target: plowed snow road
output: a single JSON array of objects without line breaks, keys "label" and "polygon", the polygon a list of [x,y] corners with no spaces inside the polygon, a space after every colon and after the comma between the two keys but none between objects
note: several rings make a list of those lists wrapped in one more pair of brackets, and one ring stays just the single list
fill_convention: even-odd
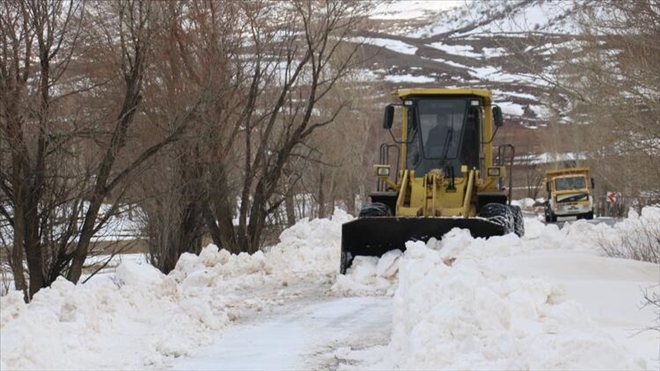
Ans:
[{"label": "plowed snow road", "polygon": [[343,347],[361,348],[381,344],[386,344],[389,340],[392,318],[392,299],[380,297],[357,297],[353,298],[324,298],[308,304],[292,304],[275,314],[260,315],[247,322],[226,330],[214,345],[202,350],[198,356],[181,360],[173,365],[175,370],[256,370],[311,369],[336,369],[338,362],[333,354],[336,349]]}]

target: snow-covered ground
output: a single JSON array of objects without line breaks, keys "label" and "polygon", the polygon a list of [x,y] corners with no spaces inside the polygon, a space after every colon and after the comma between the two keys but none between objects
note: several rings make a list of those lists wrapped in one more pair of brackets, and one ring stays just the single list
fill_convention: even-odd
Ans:
[{"label": "snow-covered ground", "polygon": [[199,256],[184,254],[173,272],[165,276],[142,261],[126,260],[113,273],[95,277],[86,284],[76,286],[62,279],[38,293],[28,306],[15,291],[0,299],[0,369],[253,369],[630,369],[653,370],[660,368],[660,332],[642,330],[660,325],[658,315],[651,307],[642,308],[643,289],[656,294],[660,289],[660,265],[603,257],[598,241],[617,242],[623,236],[639,235],[638,225],[660,225],[660,209],[646,208],[641,216],[635,215],[613,226],[576,221],[561,228],[528,217],[525,238],[512,235],[475,240],[464,230],[454,229],[440,241],[409,242],[405,254],[392,253],[381,258],[358,258],[346,276],[338,276],[341,224],[353,218],[338,209],[331,219],[303,220],[282,234],[280,243],[265,253],[233,256],[210,245]]}]

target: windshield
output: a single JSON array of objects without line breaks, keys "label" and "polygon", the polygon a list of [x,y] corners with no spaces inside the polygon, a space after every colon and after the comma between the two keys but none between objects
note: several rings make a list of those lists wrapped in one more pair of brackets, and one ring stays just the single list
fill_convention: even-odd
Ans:
[{"label": "windshield", "polygon": [[462,99],[456,100],[432,100],[426,99],[420,101],[418,105],[419,113],[419,118],[421,126],[425,157],[430,158],[443,159],[455,159],[458,155],[458,151],[465,112],[466,101]]},{"label": "windshield", "polygon": [[416,110],[417,116],[413,118],[419,125],[409,125],[409,137],[411,141],[408,150],[408,167],[415,169],[417,176],[422,175],[435,168],[441,169],[448,165],[452,166],[458,172],[461,163],[459,157],[466,113],[467,101],[463,98],[422,98],[417,101]]},{"label": "windshield", "polygon": [[555,179],[555,190],[560,191],[569,190],[582,189],[586,188],[586,182],[584,177],[570,177],[566,178],[559,178]]}]

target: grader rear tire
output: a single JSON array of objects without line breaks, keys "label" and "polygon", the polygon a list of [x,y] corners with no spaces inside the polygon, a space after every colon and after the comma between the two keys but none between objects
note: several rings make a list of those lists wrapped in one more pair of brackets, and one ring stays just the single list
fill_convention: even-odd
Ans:
[{"label": "grader rear tire", "polygon": [[504,234],[512,233],[515,232],[515,223],[514,219],[513,210],[504,204],[494,203],[489,203],[484,205],[479,212],[478,216],[489,220],[490,221],[503,227],[504,231]]},{"label": "grader rear tire", "polygon": [[524,221],[521,208],[518,206],[511,205],[510,208],[513,216],[514,222],[514,233],[520,237],[524,236]]}]

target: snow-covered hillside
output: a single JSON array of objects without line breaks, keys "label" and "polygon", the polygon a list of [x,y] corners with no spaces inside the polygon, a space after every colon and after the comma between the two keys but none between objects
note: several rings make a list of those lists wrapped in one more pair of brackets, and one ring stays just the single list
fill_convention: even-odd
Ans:
[{"label": "snow-covered hillside", "polygon": [[[37,294],[27,306],[18,292],[0,298],[0,369],[218,369],[209,354],[227,351],[226,333],[260,349],[235,350],[237,356],[222,366],[243,368],[237,359],[265,357],[251,363],[269,369],[296,368],[366,369],[658,369],[660,332],[643,330],[660,324],[652,307],[641,308],[643,292],[659,293],[660,265],[605,257],[598,246],[599,240],[617,243],[622,236],[639,234],[639,225],[660,225],[660,208],[646,208],[641,216],[634,215],[613,227],[579,221],[563,226],[545,225],[532,216],[525,220],[527,235],[521,239],[514,235],[475,240],[464,230],[454,229],[441,241],[409,242],[405,254],[391,253],[381,259],[359,258],[346,276],[337,276],[341,225],[353,217],[337,210],[331,219],[303,220],[282,234],[280,243],[265,253],[233,256],[210,245],[198,256],[185,254],[167,277],[145,263],[124,261],[115,272],[92,279],[88,284],[75,286],[62,278]],[[348,341],[371,327],[347,325],[352,312],[370,315],[376,330],[389,334],[380,346],[367,347]],[[337,300],[346,297],[360,297],[358,301]],[[287,335],[286,343],[271,337]],[[392,329],[382,329],[382,323],[391,323]],[[391,312],[383,300],[392,300]],[[286,335],[287,327],[297,332]],[[278,344],[272,349],[262,344]]]},{"label": "snow-covered hillside", "polygon": [[571,53],[579,53],[580,44],[576,41],[579,30],[576,14],[580,8],[590,4],[592,0],[509,0],[505,1],[455,1],[447,3],[419,2],[395,1],[374,11],[373,19],[380,25],[380,32],[365,34],[360,40],[372,47],[365,49],[374,53],[376,62],[370,66],[370,74],[387,82],[393,87],[429,86],[458,87],[470,86],[494,90],[496,101],[511,121],[532,128],[546,125],[550,115],[542,99],[548,83],[539,77],[550,72]]},{"label": "snow-covered hillside", "polygon": [[405,1],[387,1],[377,6],[373,11],[371,17],[373,19],[396,20],[432,20],[438,17],[438,15],[450,9],[463,5],[462,0],[446,0],[442,1],[430,0],[409,0]]},{"label": "snow-covered hillside", "polygon": [[509,0],[505,1],[488,2],[478,1],[465,1],[460,5],[440,14],[438,19],[409,36],[423,38],[429,38],[439,35],[445,35],[455,39],[469,35],[473,36],[530,32],[545,33],[574,34],[578,32],[577,25],[571,17],[577,6],[581,6],[585,1],[547,0]]}]

